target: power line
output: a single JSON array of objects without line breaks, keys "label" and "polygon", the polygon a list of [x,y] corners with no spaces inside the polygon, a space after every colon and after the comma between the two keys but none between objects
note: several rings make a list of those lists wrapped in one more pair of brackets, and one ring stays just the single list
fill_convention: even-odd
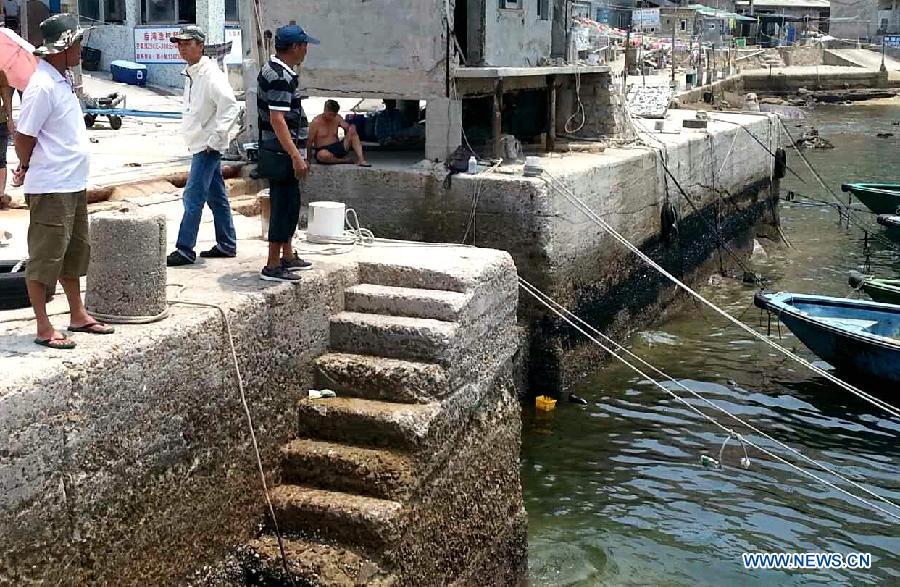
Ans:
[{"label": "power line", "polygon": [[[654,366],[611,338],[607,336],[557,302],[523,278],[519,277],[519,284],[525,291],[571,326],[625,365],[658,387],[691,410],[740,441],[746,443],[767,455],[816,480],[891,517],[900,520],[900,515],[890,512],[811,473],[741,436],[689,403],[680,396],[664,386],[624,358],[619,353],[627,355],[645,367],[679,387],[709,406],[731,418],[752,431],[780,447],[798,456],[831,475],[851,485],[869,495],[899,510],[900,506],[879,494],[844,476],[823,464],[769,435],[736,415],[721,407]],[[615,351],[606,345],[613,345]],[[602,338],[606,344],[596,338]]]},{"label": "power line", "polygon": [[646,263],[696,299],[755,338],[764,342],[781,353],[854,395],[870,403],[894,417],[900,419],[900,410],[888,403],[850,384],[799,356],[735,318],[711,302],[666,270],[614,229],[611,225],[598,215],[560,180],[544,169],[548,185],[556,189],[588,217],[607,232],[618,242],[630,250]]}]

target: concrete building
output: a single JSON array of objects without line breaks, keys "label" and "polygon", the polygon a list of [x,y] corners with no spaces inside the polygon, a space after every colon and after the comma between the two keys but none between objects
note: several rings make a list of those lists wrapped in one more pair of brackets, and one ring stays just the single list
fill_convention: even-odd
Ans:
[{"label": "concrete building", "polygon": [[598,22],[620,29],[627,29],[631,23],[631,17],[632,11],[636,5],[636,0],[576,0],[573,4],[573,15],[578,16],[588,17]]},{"label": "concrete building", "polygon": [[181,88],[183,80],[180,74],[184,67],[176,48],[168,40],[171,34],[186,24],[197,24],[207,32],[207,43],[221,43],[230,39],[235,45],[233,63],[240,64],[240,39],[239,14],[243,3],[238,0],[78,0],[78,9],[84,25],[94,27],[86,37],[85,46],[101,51],[100,69],[108,70],[111,61],[121,59],[147,64],[149,84]]},{"label": "concrete building", "polygon": [[[309,52],[301,77],[301,87],[308,96],[392,99],[426,102],[424,158],[441,160],[462,143],[464,125],[476,135],[487,130],[486,154],[497,154],[502,133],[534,138],[555,129],[555,112],[566,99],[557,102],[553,94],[570,92],[576,72],[574,66],[546,67],[548,59],[566,57],[572,8],[567,0],[430,0],[418,2],[403,0],[348,5],[324,4],[316,0],[261,0],[259,14],[243,14],[243,30],[250,32],[244,41],[244,81],[249,93],[253,93],[260,61],[273,51],[271,36],[279,26],[297,20],[323,43]],[[590,77],[608,75],[608,67],[578,67],[587,84],[601,81]],[[247,100],[251,137],[255,130],[255,99]],[[514,103],[520,109],[514,121],[508,114]],[[528,128],[512,128],[518,121]]]},{"label": "concrete building", "polygon": [[895,35],[900,33],[900,3],[893,0],[831,0],[831,34],[840,39],[880,42],[881,35]]},{"label": "concrete building", "polygon": [[759,44],[766,46],[779,46],[795,44],[807,31],[830,32],[831,0],[743,0],[736,3],[738,12],[756,17],[759,22],[754,35],[748,32],[748,36],[755,36]]}]

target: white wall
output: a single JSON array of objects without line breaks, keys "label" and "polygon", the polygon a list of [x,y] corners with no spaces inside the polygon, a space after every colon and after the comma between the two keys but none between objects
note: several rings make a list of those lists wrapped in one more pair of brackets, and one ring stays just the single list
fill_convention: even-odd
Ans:
[{"label": "white wall", "polygon": [[[321,40],[321,46],[311,46],[301,77],[301,85],[310,96],[358,96],[424,99],[446,94],[446,33],[445,0],[259,0],[263,31],[275,32],[277,28],[294,20],[311,35]],[[257,34],[255,26],[244,26],[245,50],[255,45]]]},{"label": "white wall", "polygon": [[552,15],[548,15],[547,21],[538,19],[538,0],[520,0],[523,8],[515,9],[501,9],[499,0],[485,0],[485,64],[493,66],[537,66],[541,58],[550,56],[552,35]]},{"label": "white wall", "polygon": [[[134,28],[141,25],[141,0],[126,0],[125,15],[126,20],[124,24],[95,24],[86,37],[85,46],[101,50],[101,70],[108,71],[111,62],[120,59],[132,61],[135,59],[134,41]],[[197,22],[206,32],[209,43],[221,43],[224,39],[224,0],[197,0]],[[177,88],[182,87],[184,82],[181,73],[184,68],[184,63],[177,64],[147,64],[148,82],[153,85]]]}]

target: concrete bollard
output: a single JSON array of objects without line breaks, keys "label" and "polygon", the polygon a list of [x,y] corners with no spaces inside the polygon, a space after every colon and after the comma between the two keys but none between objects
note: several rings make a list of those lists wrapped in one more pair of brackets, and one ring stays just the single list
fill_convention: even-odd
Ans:
[{"label": "concrete bollard", "polygon": [[88,311],[99,320],[114,323],[147,323],[165,318],[168,313],[166,293],[166,221],[163,215],[143,215],[131,212],[104,212],[91,215],[91,259],[87,277],[86,306]]}]

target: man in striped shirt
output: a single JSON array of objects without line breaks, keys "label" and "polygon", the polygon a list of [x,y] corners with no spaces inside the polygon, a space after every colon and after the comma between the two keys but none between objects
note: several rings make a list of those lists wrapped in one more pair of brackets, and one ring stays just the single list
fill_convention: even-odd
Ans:
[{"label": "man in striped shirt", "polygon": [[299,258],[292,248],[291,241],[299,220],[300,208],[300,192],[299,181],[307,176],[309,169],[299,150],[302,114],[298,75],[292,69],[304,61],[309,44],[319,44],[318,40],[310,36],[298,25],[289,25],[277,29],[275,37],[275,55],[262,67],[258,77],[258,96],[257,100],[260,134],[260,149],[281,156],[274,159],[292,167],[286,178],[270,177],[270,214],[268,238],[269,246],[267,263],[260,273],[260,278],[265,280],[294,282],[300,280],[295,271],[311,268],[311,264]]}]

